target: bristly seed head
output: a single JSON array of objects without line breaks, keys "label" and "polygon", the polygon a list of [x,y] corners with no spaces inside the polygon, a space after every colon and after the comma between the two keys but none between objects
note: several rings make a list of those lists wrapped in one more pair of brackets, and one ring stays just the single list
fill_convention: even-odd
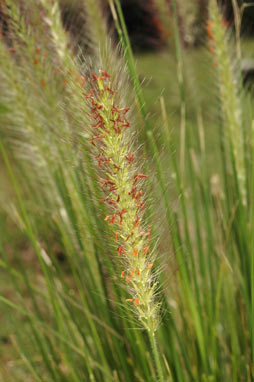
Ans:
[{"label": "bristly seed head", "polygon": [[131,141],[129,130],[131,125],[127,118],[130,108],[117,105],[117,90],[113,87],[110,75],[102,69],[99,75],[92,73],[91,88],[84,94],[90,108],[91,124],[91,143],[97,152],[95,156],[98,170],[101,176],[99,180],[102,192],[106,195],[98,201],[105,203],[110,209],[110,213],[104,219],[110,225],[115,226],[114,240],[117,245],[117,255],[124,269],[120,274],[120,278],[125,280],[127,289],[131,296],[125,301],[132,302],[139,320],[145,328],[153,332],[157,329],[158,323],[157,317],[160,304],[154,302],[155,288],[154,276],[151,270],[153,266],[152,257],[148,243],[150,242],[152,226],[146,227],[143,214],[145,208],[144,193],[141,187],[148,175],[135,170],[134,154],[130,151]]}]

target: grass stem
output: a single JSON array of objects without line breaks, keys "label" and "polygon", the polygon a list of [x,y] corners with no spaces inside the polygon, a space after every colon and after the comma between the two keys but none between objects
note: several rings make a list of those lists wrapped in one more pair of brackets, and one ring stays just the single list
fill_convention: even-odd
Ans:
[{"label": "grass stem", "polygon": [[158,375],[159,381],[160,382],[164,382],[164,377],[161,364],[158,347],[156,339],[155,334],[152,330],[148,331],[149,338],[152,350],[155,363]]}]

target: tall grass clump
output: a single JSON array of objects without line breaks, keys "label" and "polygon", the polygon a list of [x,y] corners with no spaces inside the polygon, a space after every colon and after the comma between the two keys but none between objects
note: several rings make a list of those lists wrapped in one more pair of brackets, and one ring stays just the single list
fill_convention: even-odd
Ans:
[{"label": "tall grass clump", "polygon": [[[208,1],[206,35],[201,47],[188,47],[182,37],[185,9],[179,16],[179,8],[185,2],[162,0],[155,1],[164,36],[163,52],[134,56],[120,0],[99,1],[37,0],[4,0],[0,6],[0,23],[3,27],[0,39],[0,144],[3,189],[0,193],[0,289],[1,317],[0,338],[7,338],[10,345],[0,345],[0,380],[53,382],[183,382],[252,381],[254,377],[254,205],[252,196],[254,184],[253,93],[243,87],[239,59],[246,54],[240,39],[239,22],[236,42],[233,29],[224,20],[216,0]],[[74,23],[75,8],[84,24],[78,37],[66,28],[69,5]],[[140,77],[154,75],[145,88]],[[112,26],[108,26],[105,8],[112,14]]]}]

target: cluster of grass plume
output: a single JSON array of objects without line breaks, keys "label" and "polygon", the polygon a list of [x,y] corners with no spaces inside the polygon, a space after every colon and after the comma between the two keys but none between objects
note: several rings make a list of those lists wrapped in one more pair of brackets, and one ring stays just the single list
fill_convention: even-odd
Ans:
[{"label": "cluster of grass plume", "polygon": [[[74,382],[126,382],[249,381],[253,380],[254,350],[254,204],[252,198],[254,184],[253,93],[242,90],[239,54],[234,54],[235,44],[229,26],[223,25],[223,18],[215,0],[210,0],[207,45],[199,54],[207,55],[212,46],[211,60],[206,63],[205,82],[215,85],[204,92],[216,111],[208,118],[201,100],[197,107],[191,103],[186,63],[189,52],[183,47],[178,24],[178,1],[157,0],[158,14],[167,28],[167,17],[171,18],[174,27],[167,48],[176,59],[175,72],[167,74],[169,86],[178,86],[177,119],[172,117],[172,109],[166,109],[164,97],[160,98],[163,124],[155,130],[145,100],[119,0],[109,0],[108,4],[121,43],[116,49],[99,1],[79,1],[78,8],[86,20],[86,36],[79,36],[83,51],[63,27],[61,6],[68,3],[54,0],[19,1],[5,0],[0,5],[9,28],[0,37],[0,149],[14,195],[1,204],[0,268],[9,281],[11,296],[3,293],[0,298],[5,319],[11,321],[11,330],[13,369],[7,362],[0,377],[15,380]],[[26,260],[20,238],[34,255],[31,264]],[[238,29],[237,52],[240,43]],[[143,208],[148,199],[149,209]],[[172,120],[180,124],[172,127]],[[137,150],[141,143],[145,150]],[[58,261],[59,253],[64,263]]]}]

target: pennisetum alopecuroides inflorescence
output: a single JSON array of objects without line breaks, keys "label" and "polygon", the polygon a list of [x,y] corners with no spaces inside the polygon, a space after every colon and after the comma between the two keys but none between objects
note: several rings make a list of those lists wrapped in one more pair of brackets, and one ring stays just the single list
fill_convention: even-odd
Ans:
[{"label": "pennisetum alopecuroides inflorescence", "polygon": [[106,71],[100,70],[99,76],[93,73],[91,76],[89,92],[85,94],[90,109],[91,125],[91,137],[90,141],[93,146],[99,174],[99,181],[104,197],[99,201],[106,204],[108,208],[108,214],[104,219],[112,228],[112,239],[115,243],[116,253],[120,263],[119,277],[124,283],[129,294],[125,301],[134,312],[142,326],[148,332],[153,350],[158,373],[161,382],[163,377],[155,340],[155,333],[158,327],[159,321],[158,315],[160,306],[156,293],[157,285],[153,269],[155,255],[150,243],[152,226],[147,224],[144,217],[145,203],[145,195],[142,187],[148,176],[138,169],[132,149],[132,143],[131,124],[127,117],[129,111],[128,107],[119,106],[119,96],[112,83],[111,77]]}]

